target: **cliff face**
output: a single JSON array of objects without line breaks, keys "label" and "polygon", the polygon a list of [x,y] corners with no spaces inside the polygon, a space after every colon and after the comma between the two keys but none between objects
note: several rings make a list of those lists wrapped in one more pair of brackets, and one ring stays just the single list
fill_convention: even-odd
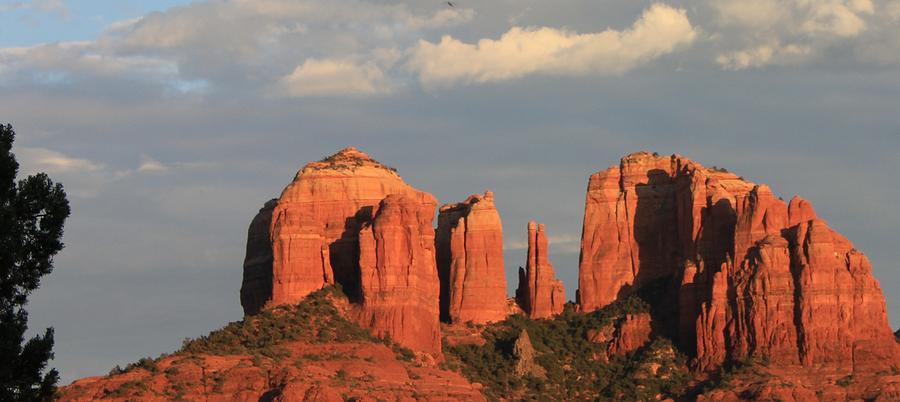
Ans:
[{"label": "cliff face", "polygon": [[502,320],[508,315],[507,286],[504,271],[503,240],[502,223],[494,204],[493,193],[489,191],[481,195],[472,195],[463,203],[443,205],[439,212],[436,244],[438,273],[441,277],[441,315],[443,320],[454,323],[471,321],[480,324]]},{"label": "cliff face", "polygon": [[340,283],[353,302],[360,306],[358,317],[362,323],[381,335],[387,334],[400,343],[417,350],[440,353],[438,314],[438,280],[435,267],[433,217],[436,201],[433,197],[406,184],[393,170],[354,148],[347,148],[321,161],[310,163],[300,170],[278,199],[268,202],[250,225],[241,296],[245,314],[255,314],[266,308],[286,304],[295,304],[312,292],[330,284]]},{"label": "cliff face", "polygon": [[406,195],[390,195],[382,201],[372,223],[364,225],[359,232],[359,255],[361,303],[357,318],[361,325],[372,329],[374,334],[379,336],[388,335],[395,341],[412,349],[438,355],[441,351],[441,340],[439,318],[439,286],[435,261],[433,218],[437,201],[429,194],[421,192],[414,196]]},{"label": "cliff face", "polygon": [[[490,191],[441,208],[434,230],[435,198],[408,185],[392,169],[349,147],[321,161],[305,165],[279,197],[264,204],[249,227],[241,297],[245,319],[185,344],[180,352],[142,361],[106,376],[80,380],[61,390],[61,400],[335,400],[362,395],[376,399],[483,400],[482,392],[491,399],[613,399],[782,400],[899,400],[900,392],[900,333],[888,327],[885,299],[866,257],[818,217],[811,203],[797,196],[787,204],[766,186],[755,184],[722,169],[708,168],[681,156],[664,157],[644,152],[625,156],[618,165],[592,175],[587,188],[576,309],[589,315],[564,310],[564,289],[549,258],[546,227],[529,221],[527,267],[520,269],[515,308],[506,297],[502,225]],[[445,339],[449,362],[468,377],[439,368]],[[440,318],[450,323],[473,322],[486,325],[449,325],[442,340]],[[505,317],[520,307],[533,321]],[[515,359],[516,365],[499,364],[498,353]],[[507,381],[529,375],[544,381]],[[529,337],[542,346],[538,357]],[[602,378],[595,373],[616,373]]]},{"label": "cliff face", "polygon": [[547,318],[562,312],[565,302],[565,297],[563,283],[556,278],[554,269],[548,258],[548,242],[543,224],[539,225],[532,221],[528,225],[528,255],[525,269],[519,268],[519,283],[516,293],[516,301],[530,318]]},{"label": "cliff face", "polygon": [[624,157],[619,166],[591,175],[586,202],[579,279],[579,309],[590,312],[654,282],[664,281],[671,291],[664,296],[674,312],[670,330],[685,351],[696,357],[695,364],[701,371],[747,357],[766,357],[781,365],[798,365],[842,372],[861,372],[889,369],[899,355],[888,324],[884,298],[866,257],[817,217],[810,203],[797,197],[789,205],[774,196],[768,186],[751,183],[723,170],[706,168],[682,156],[663,157],[647,153],[637,153]]},{"label": "cliff face", "polygon": [[[394,171],[354,148],[347,148],[321,161],[310,163],[300,170],[268,212],[268,206],[255,218],[251,228],[245,271],[271,272],[271,283],[246,278],[242,288],[245,314],[254,314],[264,307],[298,302],[310,293],[328,284],[339,283],[352,298],[359,294],[358,235],[361,226],[371,217],[374,210],[385,197],[392,194],[415,194],[419,192],[405,183]],[[266,220],[270,221],[268,232],[269,250],[259,239],[266,237],[262,233]],[[271,251],[271,269],[265,261]]]}]

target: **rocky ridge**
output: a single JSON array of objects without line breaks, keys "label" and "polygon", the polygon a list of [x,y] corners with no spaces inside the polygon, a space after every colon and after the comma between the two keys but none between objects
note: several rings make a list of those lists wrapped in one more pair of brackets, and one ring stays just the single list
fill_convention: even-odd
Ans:
[{"label": "rocky ridge", "polygon": [[743,359],[766,359],[777,366],[806,368],[813,375],[827,373],[832,379],[848,375],[864,375],[896,369],[899,356],[887,320],[886,304],[877,280],[872,275],[869,260],[848,241],[816,216],[811,203],[796,196],[789,204],[774,196],[769,187],[753,183],[721,169],[708,168],[678,155],[668,157],[642,152],[625,156],[619,164],[590,177],[586,202],[579,279],[578,303],[581,311],[592,311],[659,281],[667,291],[663,305],[672,307],[658,317],[667,331],[693,359],[695,369],[706,372]]},{"label": "rocky ridge", "polygon": [[[818,217],[811,203],[797,196],[786,204],[768,188],[716,167],[708,168],[684,157],[637,152],[590,177],[586,197],[576,302],[567,304],[549,257],[546,227],[529,221],[527,267],[520,269],[515,301],[523,314],[507,299],[503,254],[502,225],[491,192],[471,196],[463,202],[441,206],[434,228],[436,198],[405,183],[396,171],[352,147],[303,167],[278,198],[265,203],[249,226],[241,299],[248,323],[258,323],[287,307],[316,301],[323,288],[343,288],[338,315],[350,320],[315,336],[285,339],[270,349],[200,349],[152,360],[159,370],[130,370],[105,377],[81,380],[63,390],[63,400],[125,400],[139,394],[155,401],[173,397],[173,391],[192,399],[240,397],[249,400],[344,400],[363,382],[381,399],[470,399],[485,396],[514,399],[552,395],[577,400],[673,397],[711,400],[771,399],[792,400],[890,400],[900,397],[900,335],[888,326],[885,300],[865,255]],[[301,319],[275,325],[274,335],[305,325]],[[322,355],[335,351],[352,356],[347,359],[323,359]],[[227,339],[255,339],[245,329]],[[336,327],[355,335],[337,337]],[[241,378],[256,379],[235,389]],[[521,367],[521,355],[527,355],[527,370]]]}]

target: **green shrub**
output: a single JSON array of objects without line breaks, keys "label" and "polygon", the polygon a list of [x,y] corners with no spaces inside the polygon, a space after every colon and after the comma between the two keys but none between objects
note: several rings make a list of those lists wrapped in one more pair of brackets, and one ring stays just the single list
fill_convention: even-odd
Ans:
[{"label": "green shrub", "polygon": [[286,356],[286,352],[275,346],[284,342],[297,341],[305,341],[314,343],[339,342],[381,342],[369,332],[343,317],[334,305],[332,298],[345,297],[339,287],[331,286],[320,290],[311,294],[295,306],[280,306],[229,324],[223,328],[200,338],[185,340],[179,353],[187,353],[223,355],[236,355],[258,353],[276,360]]},{"label": "green shrub", "polygon": [[[514,315],[501,322],[488,325],[483,332],[485,345],[462,344],[454,346],[445,345],[447,357],[444,367],[457,370],[471,380],[485,385],[485,395],[492,400],[507,399],[512,395],[522,395],[522,399],[549,400],[590,400],[618,398],[629,400],[653,393],[675,397],[684,391],[687,379],[685,359],[668,340],[660,338],[629,356],[614,358],[608,362],[595,357],[605,353],[606,345],[588,341],[587,331],[611,325],[626,315],[650,312],[651,301],[660,293],[655,289],[644,294],[623,298],[597,311],[585,314],[576,312],[573,304],[567,304],[561,314],[551,319],[533,321],[522,315]],[[536,353],[536,362],[546,370],[546,379],[520,378],[515,373],[515,361],[512,348],[523,328],[528,331]],[[659,363],[662,377],[638,375],[651,362]]]}]

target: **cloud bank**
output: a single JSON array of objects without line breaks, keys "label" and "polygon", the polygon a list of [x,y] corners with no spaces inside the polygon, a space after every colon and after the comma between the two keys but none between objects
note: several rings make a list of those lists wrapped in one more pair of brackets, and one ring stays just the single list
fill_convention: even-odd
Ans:
[{"label": "cloud bank", "polygon": [[[513,4],[456,7],[357,0],[336,0],[328,2],[273,0],[230,0],[194,3],[135,19],[113,22],[99,38],[85,41],[50,43],[27,47],[0,49],[0,85],[37,85],[52,88],[81,88],[95,82],[112,93],[155,90],[160,96],[250,94],[259,98],[345,97],[356,98],[404,92],[416,83],[429,90],[517,80],[536,75],[568,77],[621,75],[654,63],[665,69],[719,69],[732,71],[804,64],[824,68],[843,65],[898,66],[900,57],[900,25],[900,0],[876,3],[871,0],[762,0],[750,3],[739,0],[689,0],[681,8],[657,2],[634,14],[624,13],[608,28],[571,29],[563,25],[522,22],[532,6],[519,9]],[[30,5],[46,11],[65,10],[59,1]]]},{"label": "cloud bank", "polygon": [[464,43],[450,36],[444,36],[438,44],[421,40],[413,52],[408,66],[426,86],[448,86],[458,83],[480,83],[520,78],[532,74],[573,75],[602,74],[620,74],[648,61],[673,51],[679,46],[690,44],[698,36],[683,10],[656,3],[645,11],[629,29],[621,31],[610,29],[597,33],[580,34],[547,27],[533,28],[513,27],[498,39],[483,39],[474,44]]}]

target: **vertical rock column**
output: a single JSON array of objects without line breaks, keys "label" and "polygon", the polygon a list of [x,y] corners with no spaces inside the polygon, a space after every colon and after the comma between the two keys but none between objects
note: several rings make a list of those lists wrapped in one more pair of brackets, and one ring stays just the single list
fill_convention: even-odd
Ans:
[{"label": "vertical rock column", "polygon": [[554,269],[548,258],[548,244],[543,223],[539,225],[532,221],[528,225],[528,256],[525,269],[520,268],[519,277],[520,281],[516,293],[516,298],[519,305],[531,318],[547,318],[562,312],[565,301],[564,288],[562,282],[556,278]]},{"label": "vertical rock column", "polygon": [[373,222],[363,226],[359,233],[359,254],[361,303],[357,312],[357,318],[361,325],[368,327],[378,336],[389,335],[394,341],[415,350],[437,355],[441,354],[441,342],[439,318],[439,285],[435,260],[433,217],[437,202],[430,194],[420,193],[416,195],[390,195],[382,201]]},{"label": "vertical rock column", "polygon": [[485,323],[503,320],[508,315],[507,290],[504,268],[502,223],[494,204],[492,192],[488,191],[481,195],[472,195],[465,202],[441,206],[436,237],[437,263],[441,284],[441,315],[445,321],[455,323],[471,321],[475,323]]}]

